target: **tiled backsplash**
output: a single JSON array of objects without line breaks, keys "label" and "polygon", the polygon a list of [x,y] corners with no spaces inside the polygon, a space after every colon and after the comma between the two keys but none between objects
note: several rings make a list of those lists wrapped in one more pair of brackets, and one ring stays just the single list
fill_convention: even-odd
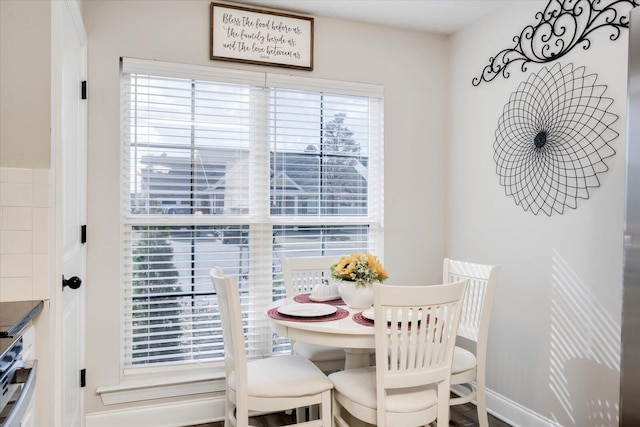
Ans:
[{"label": "tiled backsplash", "polygon": [[10,301],[40,299],[49,299],[50,232],[50,169],[31,169],[0,167],[0,301]]}]

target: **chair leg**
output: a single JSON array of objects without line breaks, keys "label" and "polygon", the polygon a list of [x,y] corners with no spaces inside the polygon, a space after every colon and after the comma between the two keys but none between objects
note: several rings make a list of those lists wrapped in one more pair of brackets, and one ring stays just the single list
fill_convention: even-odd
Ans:
[{"label": "chair leg", "polygon": [[478,364],[477,369],[476,376],[475,395],[477,407],[478,419],[480,427],[489,427],[488,420],[486,401],[486,366],[484,362]]},{"label": "chair leg", "polygon": [[320,408],[319,407],[320,414],[320,418],[323,427],[330,427],[333,425],[332,420],[332,394],[330,390],[322,393]]},{"label": "chair leg", "polygon": [[241,409],[236,406],[236,427],[250,427],[249,420],[249,412],[245,405],[245,407]]},{"label": "chair leg", "polygon": [[338,402],[335,395],[336,392],[332,393],[332,409],[331,407],[332,415],[332,421],[333,421],[331,425],[337,427],[349,427],[348,425],[342,417],[341,412],[341,406]]},{"label": "chair leg", "polygon": [[225,407],[225,412],[224,427],[232,427],[231,419],[231,415],[232,407],[233,407],[229,401],[230,400],[226,400]]},{"label": "chair leg", "polygon": [[445,381],[438,384],[438,404],[437,402],[438,408],[437,422],[436,425],[438,427],[449,427],[449,416],[450,408],[449,404],[450,386],[450,381]]},{"label": "chair leg", "polygon": [[486,395],[485,388],[484,384],[477,383],[476,388],[476,398],[478,419],[480,427],[489,427],[487,410],[486,403]]}]

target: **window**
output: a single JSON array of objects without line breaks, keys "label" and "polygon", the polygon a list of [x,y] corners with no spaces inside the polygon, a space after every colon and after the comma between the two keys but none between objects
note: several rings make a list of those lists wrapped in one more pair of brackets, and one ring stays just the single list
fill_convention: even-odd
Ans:
[{"label": "window", "polygon": [[123,240],[125,369],[223,359],[221,326],[208,270],[217,265],[238,279],[246,324],[248,354],[258,356],[288,351],[288,342],[272,335],[262,313],[267,303],[284,295],[279,257],[344,254],[356,251],[373,251],[382,257],[382,103],[380,87],[373,86],[138,60],[122,59],[122,226]]}]

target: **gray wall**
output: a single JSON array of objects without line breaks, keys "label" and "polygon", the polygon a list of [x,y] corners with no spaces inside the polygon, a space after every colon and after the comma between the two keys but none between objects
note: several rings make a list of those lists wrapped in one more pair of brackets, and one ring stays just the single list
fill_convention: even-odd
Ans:
[{"label": "gray wall", "polygon": [[49,1],[1,0],[0,5],[0,166],[7,166],[25,168],[50,168],[51,88],[51,9]]},{"label": "gray wall", "polygon": [[[590,190],[589,200],[579,200],[577,209],[566,209],[564,214],[548,217],[542,212],[536,216],[516,205],[513,198],[506,196],[495,171],[493,144],[498,123],[510,96],[531,73],[541,70],[541,66],[531,64],[523,74],[518,63],[511,66],[509,79],[500,77],[473,88],[471,81],[497,52],[514,45],[512,39],[527,25],[536,23],[535,13],[544,9],[546,1],[512,2],[510,6],[452,37],[450,70],[452,74],[447,170],[449,202],[448,211],[447,254],[453,257],[503,264],[491,325],[487,384],[492,390],[563,426],[617,426],[622,272],[623,200],[625,166],[627,61],[628,30],[615,42],[609,41],[609,31],[599,30],[591,35],[591,49],[576,48],[556,62],[586,67],[586,74],[598,74],[597,83],[608,86],[605,96],[615,100],[609,110],[620,117],[613,127],[620,135],[611,144],[618,154],[606,160],[610,170],[598,176],[601,186]],[[503,401],[496,409],[508,414],[514,407]],[[533,414],[523,425],[544,425]]]},{"label": "gray wall", "polygon": [[[595,35],[590,50],[577,49],[560,62],[584,65],[608,86],[607,95],[615,100],[610,110],[621,117],[613,127],[621,134],[612,144],[618,153],[606,162],[611,170],[601,175],[601,186],[563,215],[534,216],[514,204],[499,184],[492,158],[494,135],[503,106],[527,74],[513,68],[512,77],[472,87],[470,83],[495,52],[511,45],[511,40],[547,2],[541,1],[515,3],[449,39],[441,37],[317,17],[314,72],[268,69],[272,71],[385,85],[385,220],[385,265],[392,274],[390,283],[414,282],[416,277],[437,282],[443,255],[504,265],[494,309],[489,350],[488,385],[494,392],[491,403],[503,413],[522,420],[520,425],[544,425],[545,417],[565,426],[617,425],[619,330],[622,271],[622,236],[626,86],[626,33],[614,43],[603,33]],[[88,292],[88,413],[118,408],[102,406],[95,387],[119,384],[119,269],[118,216],[119,148],[118,57],[127,56],[236,68],[263,68],[208,61],[208,1],[92,1],[85,4],[85,21],[89,38],[89,225],[92,238],[87,278],[93,285]],[[50,167],[50,7],[46,1],[0,1],[0,166],[46,168]]]}]

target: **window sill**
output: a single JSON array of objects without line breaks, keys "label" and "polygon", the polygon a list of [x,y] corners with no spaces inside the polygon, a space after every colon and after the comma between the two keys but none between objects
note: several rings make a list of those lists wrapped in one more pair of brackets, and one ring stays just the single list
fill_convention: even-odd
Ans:
[{"label": "window sill", "polygon": [[225,391],[225,376],[223,364],[202,364],[195,368],[191,367],[176,368],[172,369],[135,370],[131,373],[126,373],[124,379],[117,385],[97,387],[96,391],[100,396],[104,405],[110,405],[198,394]]}]

